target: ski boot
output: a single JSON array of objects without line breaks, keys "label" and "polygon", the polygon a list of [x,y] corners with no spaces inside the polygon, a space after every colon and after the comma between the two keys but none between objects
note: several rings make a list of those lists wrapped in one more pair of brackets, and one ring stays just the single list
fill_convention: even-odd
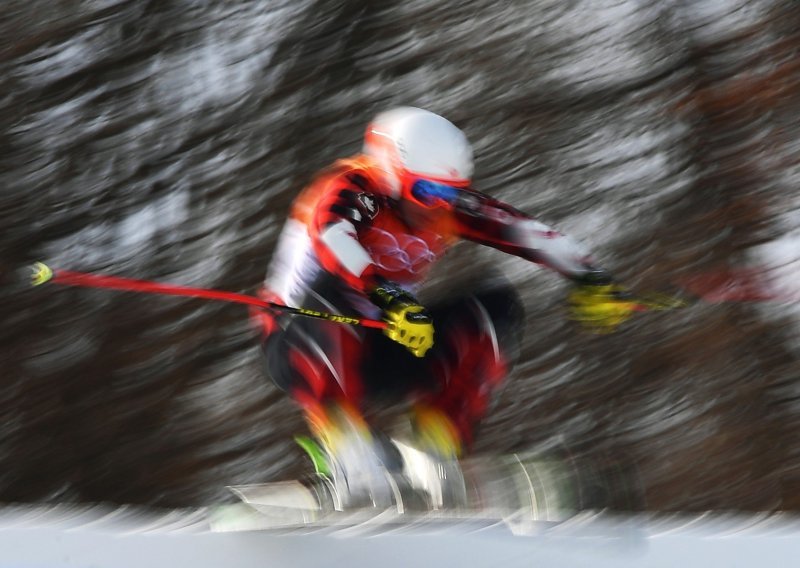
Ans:
[{"label": "ski boot", "polygon": [[326,408],[324,412],[309,415],[309,421],[315,434],[314,438],[302,436],[295,440],[308,455],[314,465],[315,475],[327,488],[331,498],[333,509],[341,511],[356,508],[372,508],[383,509],[395,506],[398,499],[396,481],[392,478],[400,468],[401,461],[397,450],[385,436],[372,431],[359,414],[344,406]]},{"label": "ski boot", "polygon": [[414,411],[412,421],[412,441],[393,440],[402,460],[404,477],[415,491],[424,495],[429,510],[451,509],[468,507],[467,488],[459,460],[462,450],[460,436],[456,427],[444,413],[432,408],[419,406]]}]

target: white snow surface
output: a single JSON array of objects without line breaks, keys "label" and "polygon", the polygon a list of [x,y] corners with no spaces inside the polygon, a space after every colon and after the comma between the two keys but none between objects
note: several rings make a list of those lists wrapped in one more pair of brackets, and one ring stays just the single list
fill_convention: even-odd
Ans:
[{"label": "white snow surface", "polygon": [[424,566],[517,567],[543,566],[562,568],[593,566],[599,568],[657,568],[725,566],[748,568],[791,565],[800,552],[799,519],[782,514],[745,516],[714,514],[635,517],[624,519],[589,512],[558,525],[530,522],[501,523],[476,519],[460,521],[422,520],[412,524],[384,524],[373,522],[335,527],[312,527],[287,531],[210,532],[206,509],[154,512],[133,508],[87,507],[60,507],[56,508],[7,508],[0,511],[0,566],[44,566],[55,568],[95,566],[122,568],[190,566],[200,568],[230,565],[241,567],[282,566],[297,568],[322,566],[347,568]]}]

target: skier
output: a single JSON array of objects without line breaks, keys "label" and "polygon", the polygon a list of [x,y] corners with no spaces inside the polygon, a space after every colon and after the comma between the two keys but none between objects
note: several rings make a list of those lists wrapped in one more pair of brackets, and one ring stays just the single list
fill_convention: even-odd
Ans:
[{"label": "skier", "polygon": [[445,301],[423,306],[416,295],[431,266],[461,238],[489,246],[551,268],[575,283],[574,305],[579,317],[599,325],[616,325],[629,316],[629,305],[616,299],[618,289],[607,272],[596,265],[577,243],[546,225],[470,187],[474,167],[471,147],[462,131],[442,117],[422,109],[403,107],[380,113],[367,127],[362,154],[338,161],[311,183],[295,200],[273,256],[260,297],[269,301],[350,315],[384,319],[389,325],[384,332],[265,312],[255,313],[269,376],[299,404],[324,456],[324,469],[345,499],[365,495],[375,502],[394,456],[385,437],[370,427],[363,414],[365,403],[378,397],[410,401],[415,447],[442,462],[456,459],[472,444],[475,426],[482,417],[492,394],[510,371],[516,357],[523,309],[515,292],[506,282],[488,282],[475,291],[453,291]]}]

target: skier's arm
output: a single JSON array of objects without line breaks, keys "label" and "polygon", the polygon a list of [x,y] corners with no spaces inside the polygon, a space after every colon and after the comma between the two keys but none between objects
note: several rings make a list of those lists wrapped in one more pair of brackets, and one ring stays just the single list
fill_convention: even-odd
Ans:
[{"label": "skier's arm", "polygon": [[364,198],[365,194],[357,187],[345,185],[339,189],[330,192],[319,201],[312,218],[311,231],[315,251],[324,269],[328,272],[341,278],[353,288],[368,293],[378,284],[373,260],[369,253],[358,240],[357,228],[359,224],[369,221],[369,216],[375,213],[369,210],[370,202]]},{"label": "skier's arm", "polygon": [[615,329],[633,314],[636,303],[631,301],[629,293],[621,286],[615,283],[608,272],[596,266],[591,258],[577,242],[505,204],[477,192],[461,191],[454,204],[454,214],[462,237],[537,262],[557,271],[575,283],[569,296],[572,318],[591,330],[605,332]]},{"label": "skier's arm", "polygon": [[594,264],[590,256],[575,240],[532,218],[518,210],[500,201],[473,190],[461,190],[453,205],[454,217],[461,237],[529,260],[548,267],[573,280],[579,281],[596,278],[605,273]]},{"label": "skier's arm", "polygon": [[362,223],[369,223],[377,212],[377,198],[355,187],[342,187],[321,200],[314,215],[312,231],[315,250],[325,270],[343,279],[352,287],[365,293],[383,312],[383,319],[389,324],[384,330],[385,335],[405,347],[417,357],[423,357],[433,344],[433,325],[429,314],[412,295],[395,284],[384,279],[378,275],[370,255],[358,240],[358,226]]}]

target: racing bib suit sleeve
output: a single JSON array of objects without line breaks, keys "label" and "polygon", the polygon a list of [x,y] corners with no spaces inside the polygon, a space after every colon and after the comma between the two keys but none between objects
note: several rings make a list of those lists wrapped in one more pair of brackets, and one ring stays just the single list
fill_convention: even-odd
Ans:
[{"label": "racing bib suit sleeve", "polygon": [[488,246],[540,264],[554,270],[571,279],[578,279],[588,273],[597,269],[587,251],[571,238],[534,219],[509,205],[474,190],[461,190],[453,205],[453,212],[459,234],[462,238]]},{"label": "racing bib suit sleeve", "polygon": [[362,223],[366,223],[374,213],[378,198],[362,191],[359,187],[354,184],[330,192],[319,201],[313,215],[310,228],[314,248],[322,266],[326,271],[341,278],[350,286],[358,290],[368,292],[378,283],[373,260],[368,252],[358,240],[358,228]]}]

